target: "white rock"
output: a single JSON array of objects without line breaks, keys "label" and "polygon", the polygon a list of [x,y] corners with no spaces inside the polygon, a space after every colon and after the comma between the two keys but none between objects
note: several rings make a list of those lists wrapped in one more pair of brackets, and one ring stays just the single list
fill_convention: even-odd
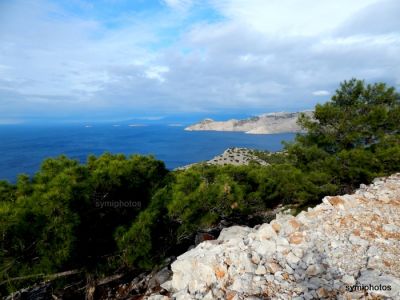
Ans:
[{"label": "white rock", "polygon": [[393,224],[386,224],[382,226],[383,230],[384,230],[391,233],[395,233],[400,231],[400,227],[397,226]]},{"label": "white rock", "polygon": [[356,282],[353,276],[348,275],[344,275],[341,280],[344,283],[349,286],[353,286],[355,283]]},{"label": "white rock", "polygon": [[361,276],[357,279],[357,283],[367,285],[371,285],[375,287],[380,287],[378,288],[374,288],[370,292],[374,294],[392,298],[393,299],[400,299],[400,279],[388,274],[382,274],[380,275],[378,271],[370,270],[365,271],[361,272]]},{"label": "white rock", "polygon": [[272,254],[276,252],[276,243],[270,240],[262,240],[264,241],[260,241],[257,247],[255,250],[259,255],[267,257],[272,255]]},{"label": "white rock", "polygon": [[216,239],[219,241],[228,241],[230,242],[234,241],[236,242],[243,239],[248,236],[248,235],[252,230],[251,228],[244,226],[231,226],[233,227],[223,228],[218,238]]},{"label": "white rock", "polygon": [[311,265],[307,268],[306,273],[309,276],[314,276],[319,274],[324,271],[324,269],[321,265],[317,264],[313,264],[315,265]]},{"label": "white rock", "polygon": [[291,252],[290,251],[286,257],[287,262],[292,266],[292,265],[296,265],[300,260],[300,258],[295,255]]},{"label": "white rock", "polygon": [[292,253],[296,256],[301,259],[302,258],[304,254],[304,250],[300,248],[296,247],[292,249]]},{"label": "white rock", "polygon": [[267,271],[265,267],[263,266],[258,266],[258,267],[255,272],[255,274],[259,275],[263,275],[267,273]]},{"label": "white rock", "polygon": [[264,240],[274,239],[278,236],[277,235],[275,231],[270,224],[264,224],[257,230],[256,235],[256,236],[259,240],[263,241]]},{"label": "white rock", "polygon": [[161,295],[152,295],[148,297],[147,300],[168,300],[169,298],[167,296]]}]

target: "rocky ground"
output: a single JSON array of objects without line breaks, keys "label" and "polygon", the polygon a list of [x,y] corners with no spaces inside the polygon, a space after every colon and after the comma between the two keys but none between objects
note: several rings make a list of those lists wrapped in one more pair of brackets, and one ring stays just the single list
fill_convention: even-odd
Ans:
[{"label": "rocky ground", "polygon": [[[245,148],[239,148],[235,147],[233,148],[229,148],[219,155],[215,157],[210,160],[202,163],[213,165],[246,165],[250,163],[250,162],[254,162],[258,163],[262,165],[267,165],[266,162],[255,155],[253,150]],[[196,164],[192,164],[177,168],[176,170],[184,170],[199,163],[194,163]]]},{"label": "rocky ground", "polygon": [[234,300],[246,299],[400,299],[400,173],[389,177],[377,179],[369,186],[362,185],[353,195],[325,197],[323,203],[295,217],[285,214],[278,215],[272,222],[254,228],[235,226],[223,230],[217,240],[208,240],[201,243],[195,248],[178,257],[171,267],[173,273],[172,279],[162,284],[162,291],[147,298],[151,300],[222,299]]}]

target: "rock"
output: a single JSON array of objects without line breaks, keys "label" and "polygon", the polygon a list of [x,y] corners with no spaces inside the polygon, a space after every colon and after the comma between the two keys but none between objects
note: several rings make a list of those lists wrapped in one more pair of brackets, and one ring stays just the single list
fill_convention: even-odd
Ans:
[{"label": "rock", "polygon": [[349,286],[353,286],[355,283],[356,282],[353,276],[348,275],[344,275],[342,278],[342,282]]},{"label": "rock", "polygon": [[[383,180],[378,180],[372,185],[366,186],[354,194],[325,198],[323,203],[295,217],[285,214],[278,214],[276,221],[253,228],[234,226],[224,229],[216,241],[204,241],[195,248],[178,257],[171,267],[173,273],[172,280],[160,285],[173,294],[172,299],[222,299],[235,300],[264,298],[281,299],[363,299],[363,291],[350,289],[354,286],[372,286],[368,293],[371,300],[380,297],[391,299],[400,299],[400,206],[400,174],[395,174]],[[157,300],[166,298],[153,298]]]},{"label": "rock", "polygon": [[316,292],[317,295],[319,299],[326,298],[330,295],[329,294],[326,289],[321,287],[322,288],[319,288]]},{"label": "rock", "polygon": [[170,298],[168,297],[163,295],[159,295],[155,294],[157,295],[152,295],[146,299],[150,300],[167,300]]},{"label": "rock", "polygon": [[296,265],[300,260],[301,259],[292,253],[294,252],[289,252],[289,253],[286,257],[287,262],[291,265]]},{"label": "rock", "polygon": [[301,259],[302,258],[304,254],[304,250],[300,248],[293,248],[292,251],[293,254],[297,257]]},{"label": "rock", "polygon": [[384,224],[382,227],[383,230],[388,232],[391,233],[395,233],[400,231],[400,227],[393,224]]},{"label": "rock", "polygon": [[197,245],[203,242],[203,241],[210,240],[214,240],[215,238],[214,236],[208,233],[200,232],[202,233],[197,233],[195,237],[195,245]]},{"label": "rock", "polygon": [[256,252],[260,255],[264,257],[269,256],[275,252],[276,250],[276,244],[273,242],[269,240],[263,240],[258,243],[256,248],[255,249]]},{"label": "rock", "polygon": [[233,227],[223,228],[217,240],[220,241],[233,241],[237,242],[244,239],[252,230],[250,228],[243,226],[231,226]]},{"label": "rock", "polygon": [[267,271],[265,267],[263,266],[258,266],[258,267],[255,272],[255,274],[259,275],[263,275],[267,273]]},{"label": "rock", "polygon": [[172,291],[172,281],[170,280],[168,281],[167,281],[161,284],[160,286],[164,289],[168,291]]},{"label": "rock", "polygon": [[301,244],[303,241],[303,234],[300,232],[295,232],[289,236],[289,243],[292,244]]},{"label": "rock", "polygon": [[176,300],[194,300],[196,299],[185,291],[180,291],[174,294],[173,295],[173,299]]},{"label": "rock", "polygon": [[172,275],[172,271],[165,267],[158,272],[149,280],[148,287],[149,288],[151,289],[159,286],[164,283],[170,279]]},{"label": "rock", "polygon": [[[240,131],[252,134],[267,134],[289,132],[300,132],[301,129],[297,123],[297,119],[300,113],[287,113],[284,112],[280,113],[269,113],[243,120],[215,121],[211,119],[206,119],[196,124],[186,127],[185,130],[192,131],[206,130],[221,131]],[[302,113],[312,116],[312,111],[306,111]]]},{"label": "rock", "polygon": [[267,268],[270,273],[275,274],[277,272],[282,270],[281,266],[278,264],[274,262],[271,262],[267,264]]},{"label": "rock", "polygon": [[306,274],[309,276],[315,276],[323,272],[324,268],[321,265],[317,264],[313,264],[315,265],[310,265],[306,270]]},{"label": "rock", "polygon": [[270,224],[263,224],[257,231],[256,236],[258,239],[262,241],[271,239],[275,239],[277,236],[276,232]]},{"label": "rock", "polygon": [[365,285],[369,287],[368,291],[372,294],[386,297],[390,297],[392,299],[400,299],[400,281],[399,277],[395,277],[389,274],[382,274],[375,270],[368,270],[361,272],[361,276],[357,280],[357,284]]},{"label": "rock", "polygon": [[365,240],[357,236],[352,234],[351,236],[350,234],[349,240],[352,244],[366,247],[367,245],[368,247],[368,241]]},{"label": "rock", "polygon": [[251,260],[254,264],[258,265],[260,262],[260,256],[255,252],[254,251],[251,255]]}]

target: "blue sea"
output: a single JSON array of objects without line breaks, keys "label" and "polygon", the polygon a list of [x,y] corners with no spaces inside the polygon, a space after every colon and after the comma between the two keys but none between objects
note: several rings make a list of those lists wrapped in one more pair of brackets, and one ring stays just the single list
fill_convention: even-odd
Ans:
[{"label": "blue sea", "polygon": [[15,183],[18,174],[22,173],[33,175],[39,168],[42,160],[48,157],[54,157],[64,154],[71,158],[84,162],[89,154],[99,155],[105,152],[131,154],[152,154],[158,159],[163,160],[170,169],[196,162],[210,159],[219,154],[229,147],[243,147],[273,151],[277,151],[282,149],[281,141],[292,141],[295,134],[250,135],[238,132],[184,131],[184,127],[175,127],[164,125],[154,125],[135,127],[130,127],[126,125],[115,126],[108,124],[98,124],[88,128],[83,125],[58,125],[48,126],[6,125],[0,126],[0,180],[4,179]]}]

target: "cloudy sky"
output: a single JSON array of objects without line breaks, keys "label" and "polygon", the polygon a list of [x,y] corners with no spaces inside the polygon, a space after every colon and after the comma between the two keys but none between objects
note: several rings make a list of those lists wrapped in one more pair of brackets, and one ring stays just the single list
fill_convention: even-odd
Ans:
[{"label": "cloudy sky", "polygon": [[98,119],[121,119],[140,116],[152,118],[174,114],[201,114],[208,115],[228,113],[256,114],[273,111],[293,111],[312,108],[315,103],[326,101],[341,81],[355,77],[371,82],[384,81],[400,88],[400,1],[396,0],[132,0],[63,0],[57,1],[35,0],[17,1],[0,1],[0,124],[38,119],[83,120]]}]

